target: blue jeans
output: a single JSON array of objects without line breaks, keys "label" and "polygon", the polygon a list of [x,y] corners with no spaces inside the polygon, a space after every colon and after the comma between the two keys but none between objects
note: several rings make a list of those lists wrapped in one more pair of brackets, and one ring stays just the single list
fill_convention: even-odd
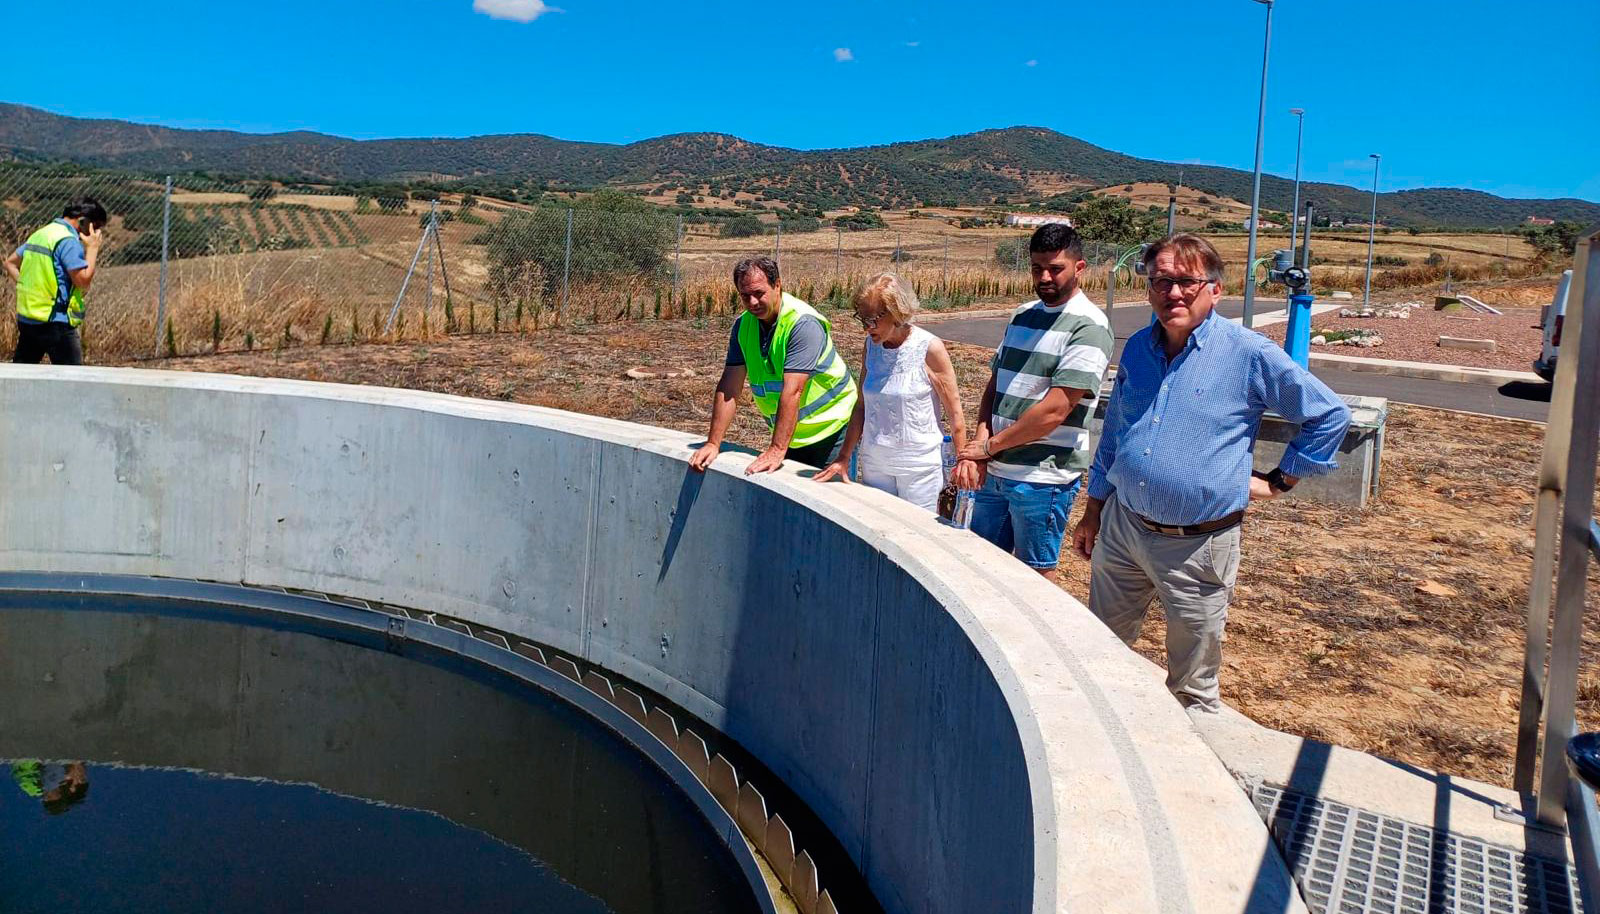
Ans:
[{"label": "blue jeans", "polygon": [[982,488],[976,492],[971,527],[972,532],[1014,555],[1032,568],[1044,570],[1054,569],[1057,565],[1070,511],[1082,481],[1082,477],[1069,484],[1028,483],[1009,480],[989,474]]}]

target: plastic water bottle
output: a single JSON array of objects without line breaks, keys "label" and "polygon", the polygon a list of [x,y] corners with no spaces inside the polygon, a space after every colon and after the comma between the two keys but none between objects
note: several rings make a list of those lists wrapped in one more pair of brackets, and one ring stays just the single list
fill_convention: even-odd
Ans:
[{"label": "plastic water bottle", "polygon": [[975,505],[975,491],[962,489],[957,491],[950,525],[959,529],[970,529],[973,512]]},{"label": "plastic water bottle", "polygon": [[969,529],[973,505],[975,498],[975,493],[958,489],[953,479],[953,473],[958,460],[951,435],[946,435],[943,440],[942,451],[945,485],[939,496],[938,503],[938,514],[943,522],[960,529]]}]

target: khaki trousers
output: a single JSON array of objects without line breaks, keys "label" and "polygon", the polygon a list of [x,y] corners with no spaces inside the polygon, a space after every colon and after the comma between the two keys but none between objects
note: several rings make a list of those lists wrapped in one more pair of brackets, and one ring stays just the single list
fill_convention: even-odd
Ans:
[{"label": "khaki trousers", "polygon": [[1159,598],[1166,613],[1167,687],[1185,705],[1212,711],[1220,709],[1218,678],[1227,609],[1235,585],[1240,557],[1241,526],[1194,536],[1171,536],[1151,531],[1112,494],[1103,508],[1099,534],[1092,551],[1089,609],[1130,646],[1138,637],[1152,597]]}]

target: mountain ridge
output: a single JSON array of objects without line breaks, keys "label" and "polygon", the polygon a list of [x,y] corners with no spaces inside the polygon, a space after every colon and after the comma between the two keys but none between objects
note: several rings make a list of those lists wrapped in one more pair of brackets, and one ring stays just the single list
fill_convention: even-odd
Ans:
[{"label": "mountain ridge", "polygon": [[[1248,200],[1251,172],[1226,167],[1169,163],[1117,153],[1047,128],[1027,126],[988,129],[954,136],[860,147],[802,150],[763,144],[720,132],[684,132],[623,144],[565,140],[537,133],[498,134],[461,138],[349,139],[313,131],[254,134],[226,130],[174,128],[103,118],[76,118],[0,101],[0,149],[28,161],[51,160],[149,173],[179,171],[332,183],[426,180],[440,181],[495,180],[528,182],[557,189],[666,184],[694,195],[712,187],[726,194],[742,192],[816,211],[851,206],[895,209],[932,206],[1013,205],[1044,201],[1069,189],[1086,190],[1145,181],[1172,182],[1182,170],[1187,185],[1225,197]],[[1400,227],[1492,228],[1521,224],[1530,216],[1589,223],[1600,222],[1600,204],[1571,198],[1515,199],[1462,188],[1423,188],[1379,194],[1380,218]],[[1369,191],[1342,185],[1306,181],[1301,198],[1316,201],[1319,213],[1334,217],[1362,218],[1372,203]],[[1282,211],[1291,205],[1292,181],[1275,175],[1262,175],[1262,207]]]}]

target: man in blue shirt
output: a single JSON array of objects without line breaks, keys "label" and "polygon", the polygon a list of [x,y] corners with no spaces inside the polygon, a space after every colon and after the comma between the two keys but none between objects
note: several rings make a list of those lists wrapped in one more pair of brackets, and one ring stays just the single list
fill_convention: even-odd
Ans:
[{"label": "man in blue shirt", "polygon": [[82,364],[82,349],[78,331],[84,317],[84,298],[96,274],[108,213],[95,199],[84,198],[67,205],[62,216],[30,235],[2,264],[6,275],[17,284],[17,314],[18,344],[12,361],[37,364],[47,354],[53,364]]},{"label": "man in blue shirt", "polygon": [[[1249,501],[1271,499],[1293,487],[1300,477],[1332,471],[1351,415],[1341,399],[1270,340],[1214,314],[1225,265],[1213,245],[1196,235],[1177,233],[1150,247],[1144,256],[1154,321],[1127,341],[1090,473],[1086,510],[1073,535],[1074,551],[1091,562],[1090,610],[1128,644],[1136,640],[1151,598],[1160,598],[1167,618],[1168,687],[1186,707],[1213,712],[1220,708],[1218,680],[1224,624],[1239,565],[1241,523]],[[1261,417],[1270,410],[1301,427],[1271,474],[1252,474],[1252,452]]]}]

